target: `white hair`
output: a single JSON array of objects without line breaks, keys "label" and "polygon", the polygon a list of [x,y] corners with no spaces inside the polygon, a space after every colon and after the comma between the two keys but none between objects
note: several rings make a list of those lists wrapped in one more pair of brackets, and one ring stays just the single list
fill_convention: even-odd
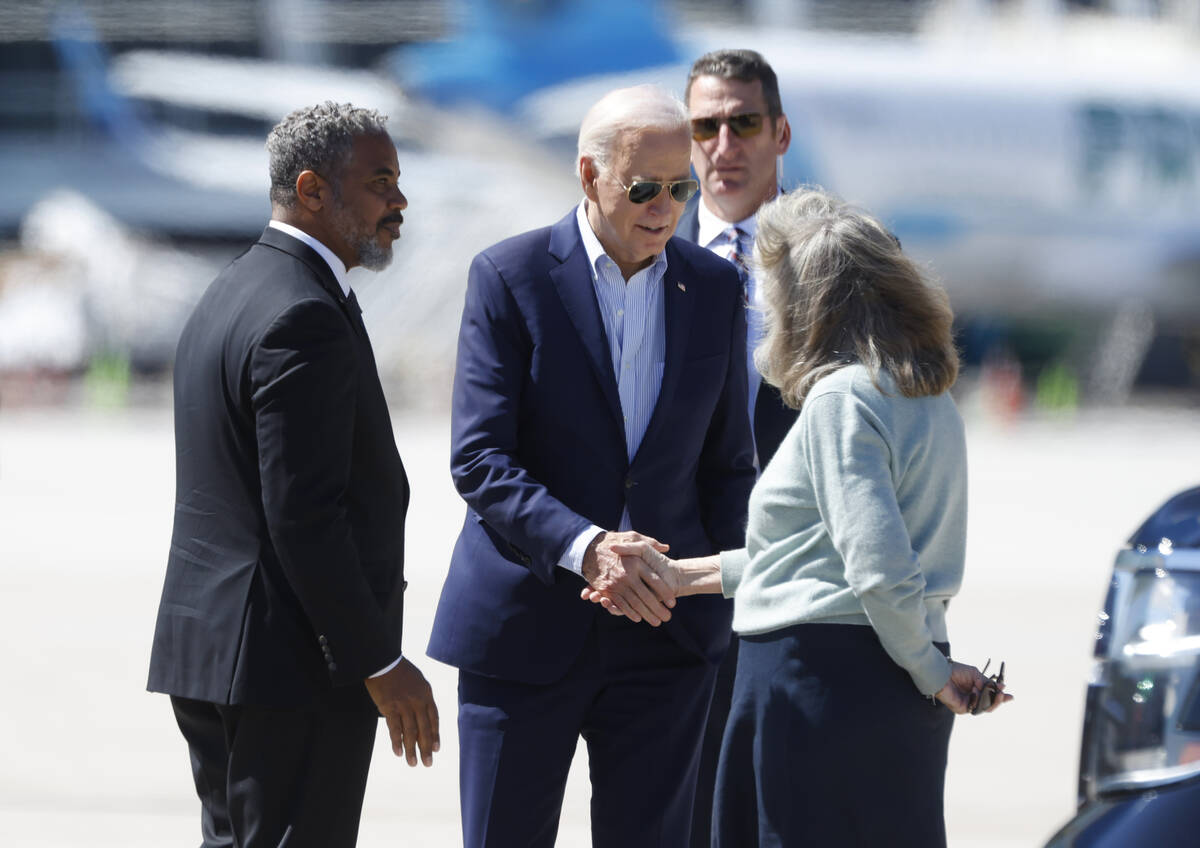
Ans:
[{"label": "white hair", "polygon": [[690,132],[690,121],[687,107],[675,96],[659,86],[645,84],[609,92],[591,107],[583,119],[579,132],[576,171],[578,175],[580,159],[587,157],[601,165],[605,165],[624,132],[650,130]]}]

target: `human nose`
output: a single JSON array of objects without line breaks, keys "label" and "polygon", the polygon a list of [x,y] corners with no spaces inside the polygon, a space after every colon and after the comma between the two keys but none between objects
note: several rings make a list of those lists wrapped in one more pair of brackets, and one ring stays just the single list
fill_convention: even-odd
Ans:
[{"label": "human nose", "polygon": [[657,215],[662,215],[669,214],[671,210],[672,199],[670,189],[664,186],[654,198],[649,203],[650,208],[653,213]]},{"label": "human nose", "polygon": [[726,155],[733,149],[738,139],[733,130],[729,121],[722,121],[718,130],[717,143],[714,151],[715,155]]},{"label": "human nose", "polygon": [[404,193],[400,190],[398,185],[394,185],[388,199],[389,206],[396,207],[403,211],[408,208],[408,201]]}]

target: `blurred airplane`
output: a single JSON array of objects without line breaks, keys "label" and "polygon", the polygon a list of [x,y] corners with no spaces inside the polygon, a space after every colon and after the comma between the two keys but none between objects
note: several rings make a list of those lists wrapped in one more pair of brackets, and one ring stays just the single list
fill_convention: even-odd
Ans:
[{"label": "blurred airplane", "polygon": [[[124,172],[145,169],[160,180],[150,182],[130,173],[122,174],[138,192],[96,192],[95,202],[131,225],[174,234],[225,237],[255,232],[268,211],[266,196],[268,185],[265,133],[277,120],[295,108],[328,99],[350,101],[401,118],[405,103],[396,85],[371,72],[307,66],[265,60],[213,56],[175,51],[131,50],[110,58],[83,7],[66,5],[57,10],[52,23],[53,44],[88,122],[103,131],[96,154],[126,159]],[[149,186],[174,189],[156,199]]]},{"label": "blurred airplane", "polygon": [[[0,308],[0,332],[19,325],[46,326],[47,315],[74,315],[52,345],[39,343],[40,333],[24,333],[22,346],[0,345],[0,368],[44,366],[70,371],[81,367],[97,352],[116,352],[141,370],[158,371],[170,362],[178,329],[196,297],[217,269],[256,237],[269,217],[266,131],[291,109],[329,99],[384,111],[399,152],[400,183],[410,203],[393,266],[381,274],[351,272],[369,324],[379,326],[374,345],[381,370],[406,379],[415,375],[444,392],[448,382],[467,267],[473,253],[504,237],[560,216],[577,198],[577,186],[569,168],[558,169],[534,146],[510,140],[510,128],[488,115],[464,116],[408,101],[390,78],[372,72],[166,51],[132,50],[110,57],[81,8],[67,6],[54,19],[54,45],[85,119],[99,131],[79,139],[44,138],[8,139],[0,147],[0,170],[15,176],[0,203],[0,228],[18,230],[24,252],[60,258],[69,278],[58,287],[52,308],[45,297],[24,299],[20,310]],[[211,244],[200,258],[167,250],[144,235]],[[68,345],[58,337],[83,334]]]},{"label": "blurred airplane", "polygon": [[[767,28],[684,29],[667,20],[663,4],[630,0],[460,0],[458,39],[397,48],[383,63],[387,74],[166,52],[132,51],[109,59],[78,11],[57,19],[55,42],[89,116],[105,130],[106,144],[82,161],[68,157],[49,178],[78,187],[124,224],[159,232],[238,239],[251,238],[267,216],[265,129],[292,107],[328,98],[374,105],[392,115],[411,211],[408,240],[390,274],[418,274],[430,283],[416,291],[363,283],[364,304],[377,297],[381,320],[396,328],[394,357],[403,357],[408,334],[423,340],[431,361],[451,357],[459,293],[470,253],[506,235],[560,216],[578,196],[571,174],[576,130],[584,112],[603,92],[620,85],[655,81],[681,94],[691,59],[711,49],[747,46],[761,51],[777,70],[794,141],[780,168],[783,186],[817,183],[880,215],[946,286],[958,314],[974,321],[963,341],[978,352],[1012,338],[1014,325],[1070,327],[1046,360],[1080,336],[1076,359],[1115,362],[1106,374],[1134,372],[1156,337],[1171,335],[1195,346],[1200,318],[1200,132],[1200,59],[1185,35],[1127,21],[1057,20],[1040,29],[970,26],[901,37]],[[26,169],[54,159],[18,151]]]},{"label": "blurred airplane", "polygon": [[1193,129],[1200,126],[1200,94],[1190,82],[1200,76],[1200,62],[1190,53],[1168,58],[1164,46],[1122,41],[1116,53],[1089,53],[1068,42],[1024,48],[966,42],[955,44],[756,33],[753,37],[722,36],[720,42],[750,43],[770,58],[777,70],[794,141],[783,167],[790,180],[822,184],[884,217],[915,256],[929,262],[950,289],[959,310],[1032,316],[1045,309],[1108,310],[1132,300],[1145,303],[1165,321],[1193,322],[1200,317],[1200,174],[1200,145]]},{"label": "blurred airplane", "polygon": [[[470,52],[438,47],[440,59],[460,58],[460,66],[432,65],[423,47],[399,48],[391,66],[410,93],[456,103],[471,101],[503,109],[515,125],[570,156],[581,115],[604,91],[623,85],[654,81],[681,94],[691,60],[712,48],[747,47],[760,51],[775,67],[794,140],[781,164],[783,185],[818,184],[878,214],[895,230],[909,252],[943,281],[960,316],[986,316],[975,329],[1026,325],[1062,327],[1064,318],[1087,342],[1083,356],[1142,357],[1157,334],[1183,334],[1195,342],[1200,319],[1200,88],[1200,61],[1192,35],[1163,26],[1086,16],[1036,23],[933,20],[934,27],[911,37],[757,28],[692,29],[671,35],[647,25],[660,46],[641,50],[639,66],[602,74],[564,59],[558,84],[545,84],[545,73],[523,52],[513,52],[476,25],[462,37]],[[557,55],[621,51],[621,36],[595,13],[586,27],[578,25],[579,9],[549,2],[540,19],[521,18],[524,43],[555,42]],[[471,9],[518,15],[507,0],[472,0]],[[591,6],[639,7],[649,21],[649,5],[593,0]]]}]

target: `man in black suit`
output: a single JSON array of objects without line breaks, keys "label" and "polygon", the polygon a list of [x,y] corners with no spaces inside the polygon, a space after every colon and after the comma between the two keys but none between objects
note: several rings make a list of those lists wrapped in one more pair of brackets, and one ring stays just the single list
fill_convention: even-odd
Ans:
[{"label": "man in black suit", "polygon": [[[753,277],[745,263],[753,247],[757,209],[779,193],[777,161],[790,146],[791,129],[781,103],[776,74],[761,55],[751,50],[718,50],[702,56],[692,66],[685,90],[692,126],[692,166],[701,184],[701,193],[692,199],[680,218],[677,233],[734,262],[744,287],[747,321],[748,410],[755,444],[757,469],[765,468],[798,415],[784,404],[777,388],[764,383],[753,362],[753,353],[763,335],[763,322]],[[701,756],[693,816],[692,845],[708,848],[715,774],[736,668],[738,641],[735,634],[719,670]]]},{"label": "man in black suit", "polygon": [[438,716],[429,684],[401,653],[404,517],[410,495],[369,341],[345,273],[356,265],[378,270],[388,265],[407,201],[399,189],[397,156],[380,113],[329,102],[293,112],[269,136],[272,220],[256,244],[223,270],[198,303],[180,337],[174,375],[177,489],[173,535],[151,658],[148,689],[169,694],[178,724],[189,746],[206,847],[354,846],[379,713],[386,718],[394,751],[415,766],[418,748],[427,767],[438,747]]}]

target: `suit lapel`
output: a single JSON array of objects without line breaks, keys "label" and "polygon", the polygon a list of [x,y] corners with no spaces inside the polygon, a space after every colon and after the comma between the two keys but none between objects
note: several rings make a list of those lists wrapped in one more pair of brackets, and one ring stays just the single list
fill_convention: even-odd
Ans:
[{"label": "suit lapel", "polygon": [[267,226],[259,240],[259,244],[277,249],[298,259],[310,269],[320,284],[333,298],[339,305],[356,331],[365,337],[366,333],[361,317],[361,311],[356,300],[350,303],[328,263],[313,249],[298,239],[282,231]]},{"label": "suit lapel", "polygon": [[695,300],[698,294],[695,285],[690,293],[687,289],[687,267],[670,241],[666,250],[667,268],[662,281],[665,334],[665,357],[663,377],[655,407],[638,450],[638,454],[655,439],[669,408],[673,403],[686,357]]},{"label": "suit lapel", "polygon": [[620,401],[608,343],[600,313],[586,251],[579,234],[574,210],[552,227],[549,251],[561,264],[551,268],[549,275],[581,342],[610,409],[619,424],[622,420]]}]

